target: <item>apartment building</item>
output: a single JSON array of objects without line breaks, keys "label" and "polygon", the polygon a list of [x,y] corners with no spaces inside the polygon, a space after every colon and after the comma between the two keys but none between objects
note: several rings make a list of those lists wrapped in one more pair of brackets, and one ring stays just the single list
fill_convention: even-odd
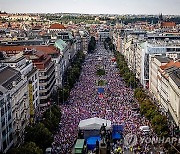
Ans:
[{"label": "apartment building", "polygon": [[79,31],[75,31],[74,34],[75,41],[74,46],[75,51],[77,52],[78,51],[82,51],[82,42],[81,37],[79,33]]},{"label": "apartment building", "polygon": [[149,90],[153,96],[157,101],[161,107],[161,110],[165,113],[171,115],[175,122],[177,126],[180,126],[180,75],[179,77],[180,71],[180,63],[178,59],[174,60],[169,58],[169,57],[163,55],[155,56],[151,57],[150,63],[149,84]]},{"label": "apartment building", "polygon": [[104,42],[105,39],[109,37],[110,37],[110,30],[108,29],[100,29],[97,31],[98,37],[98,39],[103,42]]},{"label": "apartment building", "polygon": [[53,23],[53,25],[52,23],[48,29],[48,33],[56,33],[65,31],[66,29],[64,26],[64,25],[57,23]]},{"label": "apartment building", "polygon": [[12,106],[10,96],[11,98],[10,92],[5,88],[1,85],[0,86],[0,112],[1,110],[0,119],[0,151],[6,153],[8,149],[12,146],[14,142],[13,141],[13,129],[12,125],[13,121],[12,112]]},{"label": "apartment building", "polygon": [[32,60],[32,62],[36,67],[37,71],[38,69],[39,83],[39,90],[40,108],[48,105],[48,100],[53,90],[54,86],[56,82],[55,73],[55,67],[54,62],[52,62],[51,56],[44,53],[43,52],[32,49],[28,49],[24,51],[24,55],[27,59]]},{"label": "apartment building", "polygon": [[79,30],[79,33],[81,37],[82,43],[82,49],[85,54],[87,53],[88,49],[88,45],[90,40],[90,36],[88,32],[85,30]]},{"label": "apartment building", "polygon": [[140,81],[144,88],[148,88],[149,86],[149,57],[152,55],[158,55],[167,54],[172,55],[175,53],[180,53],[180,43],[179,41],[180,37],[178,36],[166,36],[148,35],[142,31],[137,31],[131,32],[133,31],[126,31],[122,36],[124,37],[121,39],[122,43],[122,53],[125,57],[127,61],[128,65],[128,66],[136,75],[136,76]]},{"label": "apartment building", "polygon": [[[8,58],[7,58],[0,62],[2,62],[7,65],[17,70],[25,77],[27,77],[28,83],[29,84],[28,88],[28,92],[30,92],[30,83],[32,86],[32,104],[33,106],[32,110],[36,113],[38,112],[39,104],[39,80],[38,71],[33,65],[32,61],[27,60],[23,54],[23,52],[21,52],[17,54]],[[28,96],[30,105],[31,105],[30,98]]]},{"label": "apartment building", "polygon": [[158,75],[159,67],[166,64],[172,60],[168,57],[164,55],[163,56],[161,55],[152,55],[151,57],[150,55],[149,70],[149,91],[153,94],[154,98],[158,98],[158,79],[157,81]]},{"label": "apartment building", "polygon": [[[4,127],[2,129],[3,131],[4,129],[7,136],[8,134],[11,127],[11,119],[12,119],[12,136],[14,145],[16,145],[22,143],[24,138],[23,134],[24,134],[25,127],[28,125],[30,117],[29,103],[28,98],[28,82],[27,78],[23,76],[20,72],[8,66],[1,65],[0,70],[0,83],[1,87],[5,90],[3,90],[3,96],[7,102],[3,101],[5,103],[4,106],[8,105],[8,108],[2,108],[3,106],[1,108],[1,114],[4,113],[8,112],[8,119],[4,118],[6,117],[1,116],[1,120],[2,124],[1,126],[6,126],[10,127],[5,130]],[[3,150],[7,150],[10,145],[12,144],[10,140],[6,140],[2,148]],[[4,93],[6,91],[8,92]],[[6,123],[5,125],[3,124]]]}]

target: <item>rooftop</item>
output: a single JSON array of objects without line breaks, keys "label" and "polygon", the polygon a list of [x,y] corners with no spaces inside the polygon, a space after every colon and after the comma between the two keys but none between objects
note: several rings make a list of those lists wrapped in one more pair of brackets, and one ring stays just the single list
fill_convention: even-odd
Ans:
[{"label": "rooftop", "polygon": [[173,66],[171,67],[169,67],[169,68],[165,70],[169,75],[171,78],[180,89],[180,65],[179,67]]},{"label": "rooftop", "polygon": [[168,63],[171,59],[165,56],[161,55],[157,55],[154,57],[162,63]]},{"label": "rooftop", "polygon": [[0,85],[2,85],[4,87],[8,89],[12,89],[12,85],[13,81],[19,82],[21,80],[21,76],[20,72],[10,67],[5,67],[1,69],[0,72]]},{"label": "rooftop", "polygon": [[47,46],[45,45],[34,45],[32,46],[0,46],[0,51],[3,51],[7,53],[7,54],[13,52],[11,51],[15,51],[16,53],[16,54],[23,51],[27,49],[34,49],[38,51],[41,51],[47,54],[53,54],[58,53],[58,50],[52,45]]},{"label": "rooftop", "polygon": [[56,47],[59,49],[61,50],[59,51],[63,51],[66,47],[67,46],[66,42],[61,39],[60,39],[56,41],[54,45]]},{"label": "rooftop", "polygon": [[177,62],[170,60],[172,61],[170,61],[166,64],[159,67],[163,70],[166,69],[170,67],[175,67],[180,68],[180,62],[179,61],[175,61]]},{"label": "rooftop", "polygon": [[56,23],[54,24],[53,24],[48,28],[51,29],[66,29],[64,26],[64,25]]},{"label": "rooftop", "polygon": [[161,25],[163,27],[175,27],[176,26],[175,22],[162,22]]}]

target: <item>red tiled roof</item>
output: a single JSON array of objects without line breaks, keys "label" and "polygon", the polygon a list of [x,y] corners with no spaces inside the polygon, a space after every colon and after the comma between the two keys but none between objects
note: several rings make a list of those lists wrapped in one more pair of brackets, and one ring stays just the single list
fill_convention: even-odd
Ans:
[{"label": "red tiled roof", "polygon": [[164,27],[175,27],[176,26],[175,22],[162,22],[161,26]]},{"label": "red tiled roof", "polygon": [[64,26],[64,25],[56,23],[54,24],[53,24],[48,28],[51,29],[66,29]]},{"label": "red tiled roof", "polygon": [[170,61],[170,62],[164,65],[163,65],[159,67],[163,70],[172,66],[176,66],[176,67],[180,68],[180,62],[179,61],[175,62],[174,61]]},{"label": "red tiled roof", "polygon": [[[45,53],[41,51],[38,51],[34,53],[26,53],[25,56],[26,58],[32,60],[33,64],[37,67],[36,68],[40,69],[44,69],[48,66],[51,61],[51,56],[46,54],[47,53]],[[34,56],[35,54],[36,58],[32,57],[33,54]]]},{"label": "red tiled roof", "polygon": [[0,17],[4,17],[3,16],[5,17],[9,15],[7,14],[0,14]]},{"label": "red tiled roof", "polygon": [[38,51],[41,51],[47,54],[53,54],[58,53],[58,51],[54,46],[50,45],[48,46],[0,46],[0,51],[3,51],[7,53],[8,55],[8,53],[12,53],[12,51],[16,54],[20,52],[25,50],[26,48],[29,49],[34,49]]}]

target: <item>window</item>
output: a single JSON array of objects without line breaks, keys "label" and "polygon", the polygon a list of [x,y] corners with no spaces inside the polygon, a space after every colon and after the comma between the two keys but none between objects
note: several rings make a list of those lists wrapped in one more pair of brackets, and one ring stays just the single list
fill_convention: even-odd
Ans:
[{"label": "window", "polygon": [[5,112],[7,112],[7,108],[5,104]]},{"label": "window", "polygon": [[13,140],[12,134],[11,132],[9,136],[10,142]]},{"label": "window", "polygon": [[1,110],[1,118],[4,114],[4,107],[2,107]]},{"label": "window", "polygon": [[38,98],[36,101],[36,106],[38,106]]},{"label": "window", "polygon": [[38,92],[36,90],[36,97],[38,97]]},{"label": "window", "polygon": [[10,110],[11,106],[10,107],[10,103],[8,103],[8,110]]},{"label": "window", "polygon": [[9,130],[13,129],[12,128],[12,123],[10,123],[9,126]]},{"label": "window", "polygon": [[0,103],[2,107],[5,103],[3,98],[1,101],[0,99]]},{"label": "window", "polygon": [[32,78],[32,82],[34,82],[34,75]]},{"label": "window", "polygon": [[45,88],[45,86],[39,86],[39,88],[40,90],[44,90]]},{"label": "window", "polygon": [[7,101],[10,101],[10,94],[8,94],[7,97]]},{"label": "window", "polygon": [[8,122],[11,118],[11,113],[9,113],[8,116]]},{"label": "window", "polygon": [[47,81],[45,80],[39,80],[39,83],[45,83]]},{"label": "window", "polygon": [[3,149],[5,150],[7,148],[6,139],[3,143]]},{"label": "window", "polygon": [[6,126],[5,125],[5,119],[3,119],[1,120],[2,124],[2,127]]},{"label": "window", "polygon": [[35,81],[37,78],[37,72],[35,75]]},{"label": "window", "polygon": [[33,102],[35,100],[35,96],[33,94]]},{"label": "window", "polygon": [[37,89],[37,81],[35,84],[35,89]]},{"label": "window", "polygon": [[6,130],[3,130],[2,134],[3,138],[6,136]]}]

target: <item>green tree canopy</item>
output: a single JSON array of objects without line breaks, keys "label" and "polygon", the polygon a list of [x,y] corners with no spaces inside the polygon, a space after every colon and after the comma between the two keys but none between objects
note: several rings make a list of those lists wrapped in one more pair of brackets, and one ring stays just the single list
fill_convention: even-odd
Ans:
[{"label": "green tree canopy", "polygon": [[34,142],[29,142],[23,145],[18,148],[15,148],[13,149],[9,152],[7,153],[12,154],[43,154],[43,150],[38,147]]},{"label": "green tree canopy", "polygon": [[43,123],[39,123],[34,126],[28,126],[25,130],[26,134],[25,137],[25,141],[28,142],[32,142],[36,143],[36,145],[40,147],[40,148],[44,150],[48,147],[51,146],[52,140],[53,142],[52,134],[45,126]]}]

